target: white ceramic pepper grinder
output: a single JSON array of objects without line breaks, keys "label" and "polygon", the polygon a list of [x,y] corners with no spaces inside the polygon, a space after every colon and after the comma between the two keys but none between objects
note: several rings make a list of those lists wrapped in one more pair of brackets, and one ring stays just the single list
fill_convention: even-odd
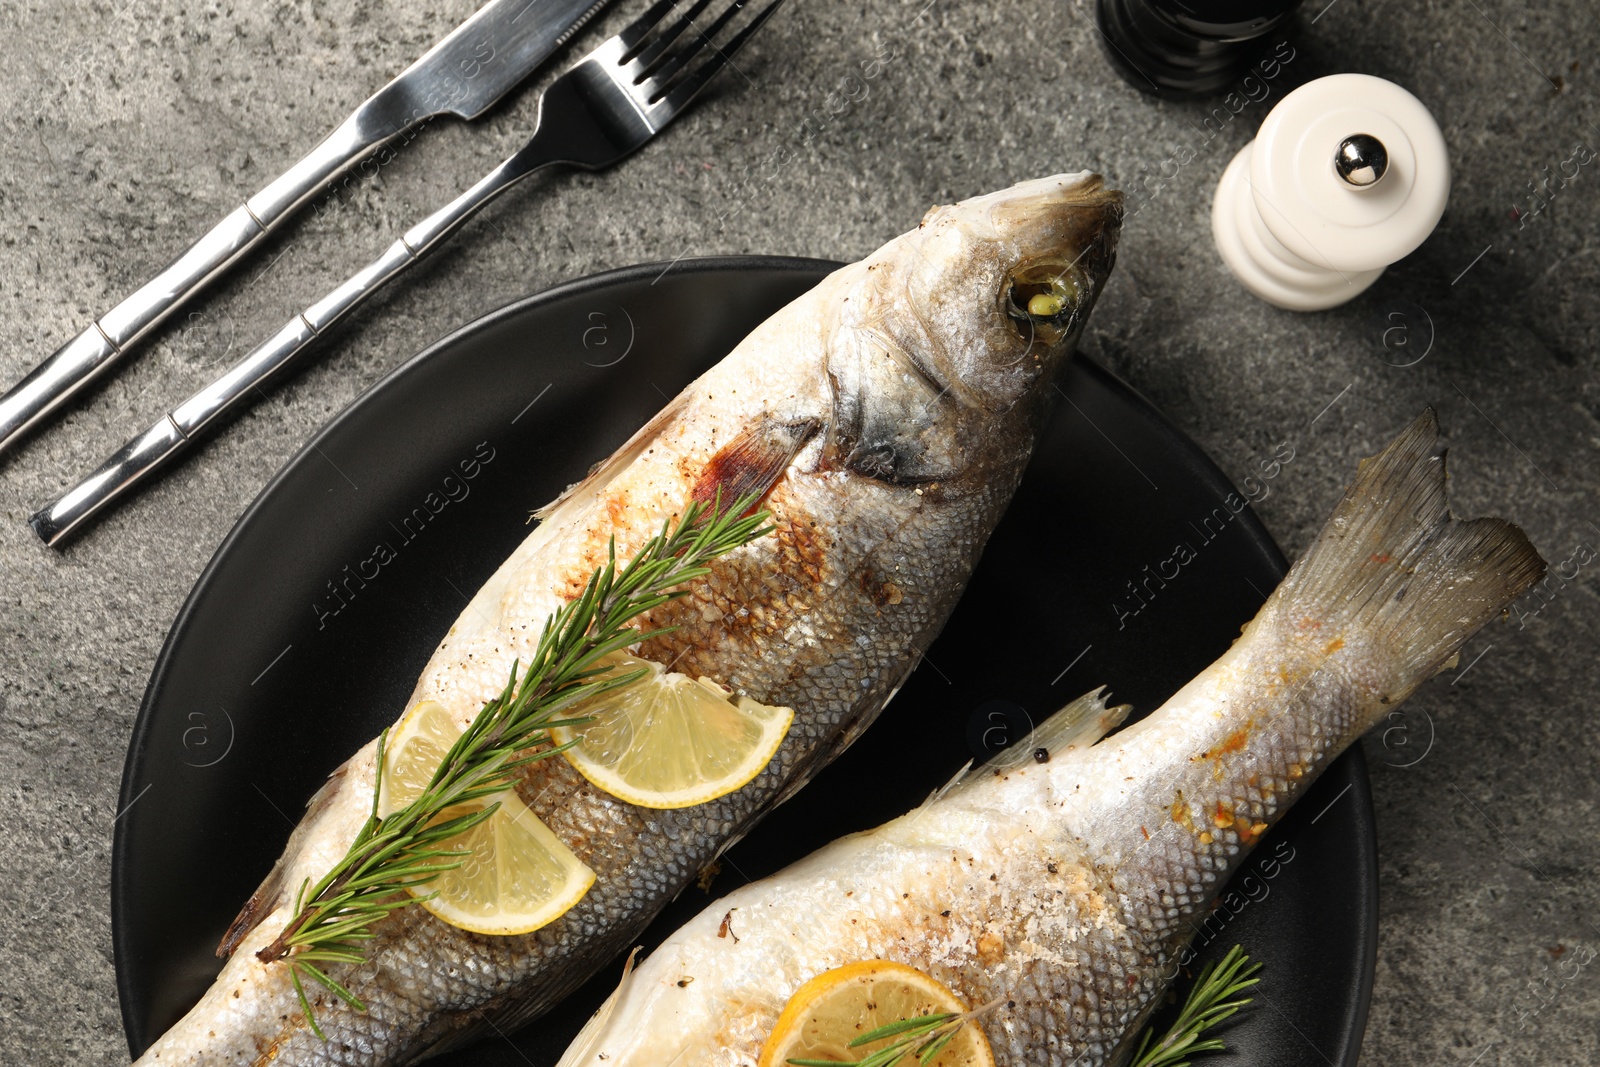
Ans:
[{"label": "white ceramic pepper grinder", "polygon": [[1435,228],[1448,201],[1449,167],[1445,142],[1436,121],[1417,97],[1394,83],[1372,76],[1346,73],[1317,79],[1291,92],[1268,114],[1255,140],[1237,153],[1220,178],[1213,204],[1212,235],[1224,261],[1247,289],[1271,304],[1294,310],[1320,310],[1348,302],[1369,287],[1388,265],[1415,250]]}]

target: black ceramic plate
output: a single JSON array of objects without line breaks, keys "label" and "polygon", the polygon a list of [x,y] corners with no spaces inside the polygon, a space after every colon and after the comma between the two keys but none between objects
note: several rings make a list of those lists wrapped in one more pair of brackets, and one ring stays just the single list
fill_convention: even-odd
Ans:
[{"label": "black ceramic plate", "polygon": [[[211,952],[231,918],[279,854],[306,801],[331,769],[391,720],[440,636],[476,589],[528,532],[527,514],[579,477],[769,314],[811,286],[829,266],[819,261],[739,258],[626,269],[570,283],[488,315],[435,345],[389,376],[328,425],[271,483],[224,542],[181,611],[157,663],[129,746],[115,846],[113,904],[118,981],[129,1044],[137,1054],[190,1007],[220,967]],[[1283,572],[1283,559],[1250,510],[1203,527],[1232,488],[1205,456],[1128,387],[1090,362],[1078,361],[1064,379],[1065,401],[948,628],[878,723],[843,757],[727,855],[714,894],[768,873],[842,834],[874,825],[915,805],[973,755],[1016,739],[1025,725],[1102,682],[1141,711],[1151,709],[1225,649]],[[1257,1004],[1228,1029],[1228,1064],[1356,1063],[1375,952],[1375,830],[1364,766],[1358,750],[1341,758],[1267,840],[1199,938],[1215,954],[1237,942],[1266,964]],[[620,959],[555,1012],[509,1040],[491,1039],[437,1062],[474,1066],[551,1064],[620,974]],[[1203,547],[1136,615],[1125,587],[1171,556],[1177,539]],[[652,945],[711,899],[691,887],[642,939]]]}]

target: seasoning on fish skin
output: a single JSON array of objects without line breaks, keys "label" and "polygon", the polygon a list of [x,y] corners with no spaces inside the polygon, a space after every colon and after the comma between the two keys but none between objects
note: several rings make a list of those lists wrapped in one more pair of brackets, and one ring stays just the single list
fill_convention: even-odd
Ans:
[{"label": "seasoning on fish skin", "polygon": [[[940,630],[1012,494],[1052,405],[1054,377],[1068,357],[1113,263],[1122,199],[1091,174],[1048,177],[928,213],[919,228],[832,275],[767,321],[582,481],[541,513],[543,521],[473,598],[436,650],[401,714],[421,700],[438,701],[464,726],[502,689],[514,659],[526,662],[548,615],[581,590],[615,538],[618,558],[629,557],[689,502],[759,492],[777,530],[717,560],[685,596],[640,619],[641,627],[678,627],[635,650],[639,655],[795,713],[793,726],[768,767],[746,786],[703,805],[672,810],[641,810],[598,791],[564,759],[541,760],[520,770],[519,797],[598,877],[586,896],[562,917],[529,934],[489,937],[448,926],[418,907],[403,907],[375,925],[364,965],[336,969],[335,977],[370,1009],[359,1013],[319,988],[308,988],[326,1043],[311,1032],[282,963],[262,964],[255,956],[287,923],[295,890],[341,859],[371,808],[376,746],[368,745],[335,771],[288,842],[286,852],[223,939],[229,962],[201,1001],[146,1052],[139,1064],[403,1064],[536,1018],[630,944],[651,918],[734,841],[850,744],[870,723]],[[1042,291],[1057,295],[1046,317],[1030,313],[1029,302]]]},{"label": "seasoning on fish skin", "polygon": [[[859,960],[886,959],[925,971],[971,1004],[1002,1001],[979,1021],[1001,1067],[1112,1067],[1125,1062],[1149,1014],[1187,958],[1188,945],[1221,890],[1258,841],[1332,760],[1456,655],[1463,642],[1542,576],[1546,565],[1519,529],[1498,519],[1457,520],[1449,515],[1436,423],[1429,410],[1375,459],[1367,460],[1326,526],[1229,651],[1147,718],[1101,742],[1129,709],[1106,707],[1098,689],[1047,720],[1028,743],[1049,749],[1049,763],[969,775],[915,811],[872,831],[843,838],[765,880],[741,887],[680,928],[633,971],[564,1056],[558,1067],[729,1067],[752,1064],[791,994],[816,975]],[[713,937],[716,917],[734,908],[741,919],[737,945]],[[694,973],[695,985],[680,990],[669,979]]]}]

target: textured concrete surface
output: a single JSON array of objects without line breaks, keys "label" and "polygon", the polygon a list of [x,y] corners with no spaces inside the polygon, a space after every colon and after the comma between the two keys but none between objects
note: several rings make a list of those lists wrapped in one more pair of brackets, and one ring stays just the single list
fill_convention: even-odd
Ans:
[{"label": "textured concrete surface", "polygon": [[[702,108],[616,173],[540,178],[469,225],[451,249],[352,319],[326,357],[64,553],[44,550],[23,523],[29,513],[231,359],[373,254],[408,220],[467,185],[526,136],[537,96],[525,90],[476,126],[437,123],[374,175],[320,205],[162,332],[146,353],[0,465],[0,970],[0,1063],[115,1062],[126,1053],[116,1005],[108,910],[110,852],[123,750],[150,668],[180,603],[220,540],[266,481],[322,421],[429,340],[513,298],[597,269],[687,255],[758,252],[853,258],[913,224],[927,206],[1057,170],[1098,167],[1120,183],[1165,174],[1126,228],[1119,269],[1092,321],[1085,348],[1154,400],[1237,480],[1285,439],[1297,455],[1257,510],[1291,557],[1303,547],[1353,467],[1428,402],[1438,406],[1452,445],[1458,511],[1514,516],[1562,572],[1412,702],[1399,728],[1367,740],[1380,821],[1381,931],[1366,1062],[1440,1065],[1590,1063],[1600,1060],[1598,737],[1589,720],[1600,675],[1595,549],[1600,546],[1600,169],[1590,162],[1531,215],[1530,185],[1558,172],[1580,143],[1600,149],[1600,33],[1588,0],[1558,0],[1535,11],[1505,0],[1308,3],[1295,55],[1259,101],[1207,136],[1207,104],[1154,103],[1117,81],[1099,55],[1085,0],[944,0],[864,3],[795,0]],[[8,383],[136,285],[473,8],[472,0],[244,4],[135,0],[51,4],[10,0],[0,13],[0,377]],[[1349,69],[1397,79],[1433,107],[1456,165],[1452,202],[1435,236],[1353,305],[1311,316],[1273,310],[1237,289],[1212,251],[1207,212],[1215,178],[1285,90],[1311,77]],[[627,3],[579,39],[583,50],[625,21]],[[845,84],[876,58],[871,79]]]}]

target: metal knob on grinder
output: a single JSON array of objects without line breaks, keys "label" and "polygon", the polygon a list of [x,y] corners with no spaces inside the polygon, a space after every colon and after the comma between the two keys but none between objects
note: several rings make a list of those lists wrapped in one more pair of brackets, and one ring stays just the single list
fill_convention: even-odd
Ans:
[{"label": "metal knob on grinder", "polygon": [[1387,265],[1411,253],[1434,231],[1449,198],[1449,163],[1443,135],[1427,108],[1411,93],[1389,81],[1367,75],[1339,74],[1312,81],[1287,95],[1266,117],[1255,141],[1241,149],[1222,174],[1212,205],[1213,238],[1225,263],[1246,288],[1271,304],[1295,310],[1323,310],[1352,300],[1372,284]]},{"label": "metal knob on grinder", "polygon": [[1368,134],[1355,134],[1343,140],[1336,151],[1334,160],[1336,172],[1348,184],[1358,188],[1364,188],[1372,185],[1382,178],[1387,171],[1388,159],[1387,150],[1380,140]]}]

